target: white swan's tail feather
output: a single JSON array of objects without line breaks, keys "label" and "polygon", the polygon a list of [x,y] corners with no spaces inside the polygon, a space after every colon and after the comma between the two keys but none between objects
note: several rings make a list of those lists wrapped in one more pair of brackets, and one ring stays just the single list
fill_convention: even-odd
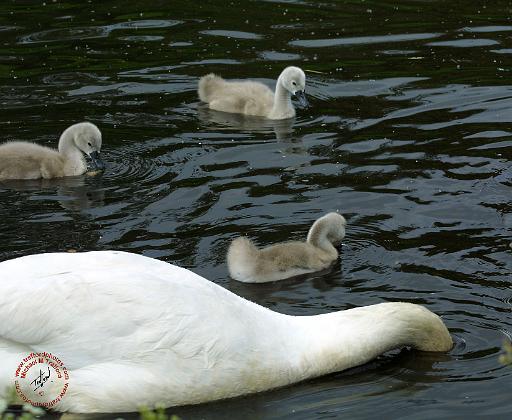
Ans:
[{"label": "white swan's tail feather", "polygon": [[227,261],[229,273],[233,279],[243,282],[251,282],[256,270],[256,262],[259,251],[257,247],[248,239],[244,237],[234,239],[230,246],[227,255]]},{"label": "white swan's tail feather", "polygon": [[206,103],[210,103],[212,93],[218,86],[224,82],[224,81],[221,77],[211,73],[200,78],[198,85],[198,93],[200,100]]}]

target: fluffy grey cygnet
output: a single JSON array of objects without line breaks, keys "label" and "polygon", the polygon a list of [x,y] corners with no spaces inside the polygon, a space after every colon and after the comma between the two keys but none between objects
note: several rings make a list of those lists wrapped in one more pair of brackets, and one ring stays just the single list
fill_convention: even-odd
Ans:
[{"label": "fluffy grey cygnet", "polygon": [[329,267],[338,257],[338,252],[335,246],[339,244],[345,236],[346,219],[336,212],[331,212],[315,221],[308,233],[306,242],[292,241],[282,243],[259,249],[248,238],[240,237],[232,241],[227,254],[227,261],[229,272],[232,278],[241,282],[254,283],[260,283],[280,280],[299,275],[319,271]]},{"label": "fluffy grey cygnet", "polygon": [[80,175],[87,171],[87,166],[83,154],[87,154],[92,160],[95,169],[103,170],[105,166],[100,157],[102,138],[100,130],[94,124],[87,122],[81,122],[67,128],[60,137],[57,150],[29,142],[8,142],[0,145],[0,180],[21,179],[48,179]]},{"label": "fluffy grey cygnet", "polygon": [[295,116],[295,109],[291,101],[291,96],[295,95],[303,106],[309,105],[305,96],[305,73],[298,67],[291,66],[284,69],[277,80],[275,93],[265,85],[259,82],[251,81],[226,81],[221,77],[211,73],[201,78],[198,85],[198,93],[201,101],[208,103],[210,109],[232,113],[237,113],[255,116],[260,116],[275,120],[291,118]]}]

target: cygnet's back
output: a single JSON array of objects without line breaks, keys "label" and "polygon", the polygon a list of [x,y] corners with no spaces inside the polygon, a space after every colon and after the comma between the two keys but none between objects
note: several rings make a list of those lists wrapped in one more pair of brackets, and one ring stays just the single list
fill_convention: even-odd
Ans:
[{"label": "cygnet's back", "polygon": [[271,89],[262,83],[251,81],[242,81],[238,82],[226,81],[222,77],[212,74],[208,74],[200,79],[198,89],[199,96],[202,101],[208,103],[210,108],[219,111],[257,116],[266,116],[272,111],[274,100],[274,94]]},{"label": "cygnet's back", "polygon": [[87,171],[87,165],[84,158],[84,154],[88,155],[97,169],[104,169],[104,164],[101,160],[99,153],[101,149],[102,140],[100,131],[94,124],[87,122],[70,125],[61,135],[58,144],[58,150],[28,142],[10,142],[0,145],[0,180],[15,179],[48,179],[81,175]]},{"label": "cygnet's back", "polygon": [[282,243],[259,249],[248,239],[244,237],[239,237],[233,241],[228,251],[227,259],[229,271],[232,278],[242,282],[257,283],[275,281],[321,270],[327,268],[332,262],[332,258],[328,256],[320,249],[306,242],[292,241]]},{"label": "cygnet's back", "polygon": [[304,72],[299,67],[289,66],[282,71],[277,80],[275,92],[261,83],[248,80],[239,82],[226,81],[220,77],[213,74],[208,74],[200,79],[198,89],[200,99],[208,104],[211,109],[232,113],[264,117],[274,120],[280,120],[295,117],[295,109],[291,101],[291,95],[295,95],[303,106],[308,105],[305,95],[305,88],[306,78]]},{"label": "cygnet's back", "polygon": [[27,142],[9,142],[4,144],[0,145],[0,180],[13,179],[25,179],[54,178],[64,176],[64,159],[56,150],[43,146]]},{"label": "cygnet's back", "polygon": [[232,242],[227,253],[227,263],[231,277],[241,282],[259,283],[280,280],[303,274],[315,272],[328,268],[338,257],[338,252],[334,246],[340,243],[345,235],[345,227],[346,221],[342,215],[335,213],[330,213],[318,219],[309,230],[307,242],[293,241],[285,242],[259,249],[247,238],[239,237]]}]

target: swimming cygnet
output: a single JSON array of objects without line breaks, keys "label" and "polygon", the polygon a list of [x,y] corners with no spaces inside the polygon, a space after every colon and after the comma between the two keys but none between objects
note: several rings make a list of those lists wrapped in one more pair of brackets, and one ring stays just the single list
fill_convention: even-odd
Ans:
[{"label": "swimming cygnet", "polygon": [[248,238],[240,237],[232,241],[227,254],[227,261],[229,272],[232,278],[241,282],[254,283],[260,283],[280,280],[299,275],[319,271],[329,267],[338,257],[338,252],[334,245],[340,244],[345,235],[346,220],[343,216],[335,212],[331,212],[315,221],[308,233],[306,242],[292,241],[282,243],[259,249]]},{"label": "swimming cygnet", "polygon": [[277,80],[275,93],[265,85],[259,82],[251,81],[226,81],[221,77],[214,74],[209,74],[201,78],[198,85],[198,93],[201,101],[208,103],[210,109],[232,113],[240,113],[248,115],[265,117],[271,119],[287,119],[295,116],[295,110],[291,100],[291,95],[295,95],[303,107],[309,105],[305,96],[305,74],[300,68],[291,66],[284,69]]},{"label": "swimming cygnet", "polygon": [[60,137],[57,150],[29,142],[8,142],[0,145],[0,180],[17,179],[37,179],[42,178],[47,179],[81,175],[87,171],[87,166],[82,153],[87,154],[91,159],[95,169],[103,170],[105,167],[104,163],[100,158],[100,153],[102,142],[101,131],[94,124],[87,122],[81,122],[67,128]]}]

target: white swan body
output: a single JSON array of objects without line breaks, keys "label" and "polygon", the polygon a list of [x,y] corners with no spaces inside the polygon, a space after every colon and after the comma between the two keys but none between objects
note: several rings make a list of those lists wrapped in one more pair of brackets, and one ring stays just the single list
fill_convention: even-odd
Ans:
[{"label": "white swan body", "polygon": [[239,237],[232,242],[228,250],[227,257],[228,270],[232,278],[241,282],[258,283],[280,280],[303,274],[315,272],[328,268],[338,257],[338,252],[335,246],[341,242],[345,235],[346,220],[342,215],[332,212],[318,219],[309,230],[306,242],[292,241],[282,243],[259,249],[247,238]]},{"label": "white swan body", "polygon": [[83,122],[68,127],[62,134],[59,140],[58,150],[53,149],[30,142],[8,142],[0,145],[0,180],[17,179],[48,179],[80,175],[87,171],[87,166],[83,157],[83,152],[90,156],[96,168],[103,169],[104,165],[99,156],[102,140],[100,131],[93,123]]},{"label": "white swan body", "polygon": [[7,386],[13,386],[14,373],[21,359],[31,352],[46,352],[57,356],[69,371],[68,391],[53,408],[58,411],[81,412],[134,412],[140,404],[173,406],[200,403],[267,390],[362,364],[391,349],[408,346],[427,351],[448,351],[452,345],[451,337],[439,317],[423,307],[407,303],[386,303],[315,316],[290,316],[274,312],[242,298],[188,270],[146,257],[123,252],[99,251],[100,252],[40,254],[0,262],[0,399]]},{"label": "white swan body", "polygon": [[208,103],[209,107],[214,110],[256,116],[260,116],[275,120],[291,118],[295,116],[295,109],[291,101],[291,95],[295,95],[304,107],[308,104],[304,93],[305,87],[305,74],[300,68],[291,66],[284,69],[277,80],[275,93],[264,84],[252,81],[244,81],[238,82],[225,80],[221,77],[213,74],[209,74],[201,78],[198,85],[198,93],[201,101]]}]

